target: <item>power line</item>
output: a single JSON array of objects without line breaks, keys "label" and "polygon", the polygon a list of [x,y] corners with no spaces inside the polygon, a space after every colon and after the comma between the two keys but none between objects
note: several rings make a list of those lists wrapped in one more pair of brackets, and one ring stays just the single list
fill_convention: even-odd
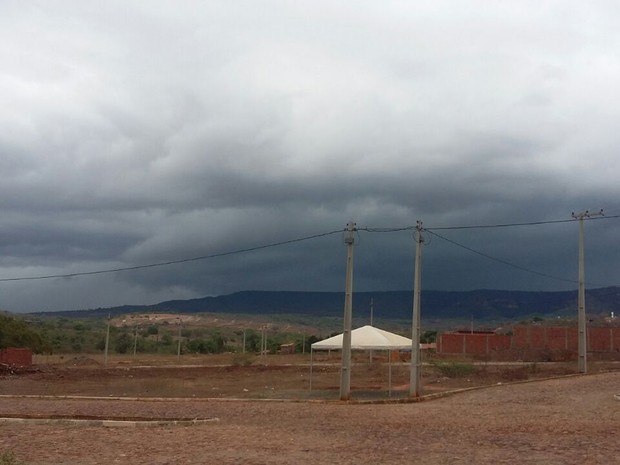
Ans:
[{"label": "power line", "polygon": [[[538,221],[515,223],[483,224],[475,225],[464,225],[440,227],[425,227],[424,230],[428,231],[453,230],[478,229],[487,229],[542,225],[568,223],[579,221],[573,217],[569,219],[557,220]],[[364,231],[374,233],[387,233],[414,230],[416,226],[404,226],[400,227],[390,227],[372,228],[368,227],[364,228],[358,228],[358,231]],[[598,217],[584,218],[585,221],[606,220],[620,218],[620,215],[611,215]]]},{"label": "power line", "polygon": [[370,227],[362,228],[357,228],[358,231],[364,231],[372,233],[387,233],[405,231],[411,230],[415,230],[417,226],[404,226],[404,227],[382,228],[368,228]]},{"label": "power line", "polygon": [[[440,235],[433,231],[446,230],[488,229],[497,228],[502,228],[567,223],[578,221],[575,217],[570,219],[524,222],[520,223],[513,223],[478,225],[456,226],[429,228],[423,228],[430,234],[471,252],[491,260],[522,271],[538,275],[547,278],[560,281],[579,284],[579,280],[572,280],[551,275],[527,268],[492,256],[476,250]],[[405,227],[377,228],[357,228],[360,230],[375,233],[388,233],[411,230],[415,229],[415,226],[403,226]],[[584,221],[594,220],[615,219],[620,218],[620,215],[610,215],[608,216],[584,217]],[[606,286],[605,285],[593,283],[587,283],[590,285]]]},{"label": "power line", "polygon": [[578,283],[578,280],[572,280],[558,277],[533,270],[492,256],[469,247],[447,238],[437,233],[430,230],[427,230],[430,234],[459,247],[481,256],[491,260],[514,268],[523,271],[534,274],[551,279],[565,282],[574,283]]},{"label": "power line", "polygon": [[344,230],[341,229],[332,231],[268,244],[225,252],[183,259],[135,266],[101,270],[71,273],[30,277],[4,278],[0,278],[0,282],[7,282],[64,278],[102,274],[143,269],[166,266],[203,260],[255,251],[309,240],[327,236],[342,232]]},{"label": "power line", "polygon": [[[513,227],[524,226],[530,226],[552,224],[568,223],[578,221],[576,218],[570,218],[572,219],[540,221],[533,222],[513,223],[482,225],[461,226],[425,228],[427,230],[448,230],[471,229],[484,229]],[[610,216],[606,216],[583,218],[587,221],[613,219],[620,218],[620,215],[612,215]]]},{"label": "power line", "polygon": [[[323,237],[344,232],[343,228],[324,233],[242,249],[184,259],[127,267],[81,272],[28,277],[0,278],[0,282],[8,282],[65,278],[112,273],[124,271],[128,271],[173,265],[250,252],[284,245]],[[556,277],[525,268],[480,252],[439,235],[432,231],[449,230],[482,229],[515,227],[565,223],[577,221],[575,218],[563,220],[554,220],[530,222],[497,224],[454,226],[429,228],[423,228],[429,233],[472,252],[497,262],[528,272],[552,279],[574,283],[578,281]],[[370,228],[372,227],[357,228],[357,231],[363,231],[371,233],[390,233],[415,230],[416,226],[411,226]],[[583,218],[587,221],[614,219],[620,218],[620,214],[611,216]]]},{"label": "power line", "polygon": [[[544,273],[511,263],[505,260],[497,258],[469,247],[447,238],[432,231],[427,230],[430,234],[454,245],[486,258],[511,267],[530,273],[551,279],[571,283],[579,283],[579,281],[555,276]],[[591,286],[610,287],[616,287],[612,285],[588,282],[587,284]]]}]

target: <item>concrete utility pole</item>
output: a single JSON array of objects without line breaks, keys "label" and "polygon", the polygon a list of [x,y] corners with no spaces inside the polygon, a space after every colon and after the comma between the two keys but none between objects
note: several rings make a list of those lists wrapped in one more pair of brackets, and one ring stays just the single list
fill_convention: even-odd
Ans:
[{"label": "concrete utility pole", "polygon": [[357,229],[354,222],[347,223],[347,235],[344,242],[347,246],[347,257],[344,314],[344,323],[341,372],[340,395],[340,400],[348,400],[350,397],[351,356],[351,337],[352,315],[352,296],[353,264],[353,256],[354,234]]},{"label": "concrete utility pole", "polygon": [[263,325],[261,329],[261,358],[263,365],[266,365],[265,356],[266,358],[267,346],[266,329],[264,325]]},{"label": "concrete utility pole", "polygon": [[421,280],[422,242],[423,244],[422,229],[422,221],[417,221],[415,237],[416,246],[415,259],[414,284],[413,309],[412,328],[412,346],[410,376],[410,389],[409,394],[413,397],[419,397],[421,393],[420,387],[421,375],[420,336],[420,308],[421,286]]},{"label": "concrete utility pole", "polygon": [[[371,298],[370,303],[370,326],[373,326],[373,298]],[[369,351],[369,363],[372,363],[373,352],[371,348]]]},{"label": "concrete utility pole", "polygon": [[105,343],[104,365],[107,365],[108,355],[109,344],[110,326],[110,313],[108,316],[107,327]]},{"label": "concrete utility pole", "polygon": [[138,325],[136,322],[134,333],[134,343],[133,352],[133,356],[136,357],[137,349],[138,328]]},{"label": "concrete utility pole", "polygon": [[576,214],[573,212],[571,216],[579,221],[579,277],[578,300],[578,371],[582,373],[587,373],[587,329],[585,305],[585,277],[584,258],[585,254],[584,249],[584,226],[583,222],[584,218],[589,218],[593,216],[601,216],[604,214],[602,208],[599,212],[591,214],[588,210]]},{"label": "concrete utility pole", "polygon": [[182,321],[179,317],[178,324],[179,324],[178,337],[177,357],[178,360],[180,360],[181,349],[182,327]]}]

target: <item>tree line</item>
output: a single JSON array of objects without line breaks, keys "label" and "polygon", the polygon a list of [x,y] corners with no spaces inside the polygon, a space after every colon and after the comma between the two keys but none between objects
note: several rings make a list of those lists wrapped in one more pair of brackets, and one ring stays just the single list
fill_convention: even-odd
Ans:
[{"label": "tree line", "polygon": [[[243,352],[256,353],[260,352],[263,339],[260,331],[252,330],[221,330],[217,328],[195,327],[182,327],[179,333],[179,326],[164,324],[151,324],[139,327],[125,326],[110,326],[109,350],[120,354],[147,353],[176,354],[179,349],[182,354],[202,354],[232,352]],[[0,315],[0,349],[8,347],[29,347],[36,353],[91,353],[102,352],[105,348],[107,321],[99,319],[71,319],[63,317],[34,317],[26,319]],[[297,352],[309,352],[311,344],[319,340],[317,336],[305,336],[301,334],[272,331],[265,334],[266,351],[276,354],[281,344],[294,342]]]},{"label": "tree line", "polygon": [[26,347],[30,348],[36,353],[45,352],[48,347],[44,339],[39,333],[31,328],[27,322],[4,315],[0,315],[0,349],[11,347]]}]

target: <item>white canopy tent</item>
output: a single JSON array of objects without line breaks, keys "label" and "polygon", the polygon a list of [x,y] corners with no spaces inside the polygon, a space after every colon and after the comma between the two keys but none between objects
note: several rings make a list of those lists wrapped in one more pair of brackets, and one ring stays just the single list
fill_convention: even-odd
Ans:
[{"label": "white canopy tent", "polygon": [[[413,340],[369,325],[367,325],[351,331],[351,350],[388,350],[390,353],[392,350],[411,349]],[[312,388],[313,350],[342,350],[343,342],[343,333],[324,340],[311,344],[310,388]],[[391,357],[388,355],[389,365],[389,392],[391,395]]]},{"label": "white canopy tent", "polygon": [[[368,325],[352,330],[351,333],[351,350],[390,350],[411,349],[412,340],[408,338]],[[324,340],[311,344],[311,350],[341,350],[343,342],[343,333]]]}]

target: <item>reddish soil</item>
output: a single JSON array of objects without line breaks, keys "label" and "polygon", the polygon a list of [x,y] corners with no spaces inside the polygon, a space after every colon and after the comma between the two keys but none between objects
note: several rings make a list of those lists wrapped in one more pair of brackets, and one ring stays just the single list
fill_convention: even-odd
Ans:
[{"label": "reddish soil", "polygon": [[[0,397],[0,417],[54,417],[155,419],[218,418],[218,422],[189,426],[125,427],[0,423],[0,452],[13,451],[19,463],[28,465],[124,463],[173,464],[365,464],[472,464],[523,463],[565,464],[620,464],[620,403],[613,395],[620,393],[620,371],[516,384],[507,383],[517,372],[485,369],[477,378],[450,379],[426,372],[423,382],[427,393],[437,384],[453,387],[486,382],[494,386],[465,392],[426,402],[389,404],[374,404],[312,401],[234,400],[230,397],[302,398],[307,389],[307,366],[160,368],[108,368],[86,363],[52,367],[35,367],[34,371],[0,376],[0,394],[23,394],[135,395],[144,396],[185,393],[183,400],[106,400]],[[355,365],[352,378],[354,399],[387,398],[385,365],[365,370]],[[337,398],[338,368],[324,364],[325,373],[315,373],[320,390],[315,398]],[[209,399],[191,399],[195,393],[217,393]],[[392,377],[402,385],[404,372]]]},{"label": "reddish soil", "polygon": [[[37,365],[27,369],[13,369],[0,373],[0,394],[65,396],[222,398],[273,399],[310,399],[335,400],[339,399],[340,365],[338,357],[325,357],[314,361],[311,372],[310,360],[297,357],[275,356],[253,360],[253,364],[247,366],[231,363],[232,358],[216,357],[200,360],[210,364],[188,365],[171,365],[171,360],[177,361],[176,357],[152,358],[147,360],[148,366],[134,363],[130,360],[119,360],[106,366],[92,358],[81,356],[67,359],[58,364]],[[422,394],[430,394],[453,389],[574,373],[574,364],[538,364],[476,365],[456,361],[456,370],[441,371],[437,365],[423,367]],[[386,360],[374,360],[370,364],[368,358],[358,358],[352,366],[351,383],[352,397],[356,399],[371,399],[408,396],[410,373],[409,363],[393,363],[389,365]]]}]

